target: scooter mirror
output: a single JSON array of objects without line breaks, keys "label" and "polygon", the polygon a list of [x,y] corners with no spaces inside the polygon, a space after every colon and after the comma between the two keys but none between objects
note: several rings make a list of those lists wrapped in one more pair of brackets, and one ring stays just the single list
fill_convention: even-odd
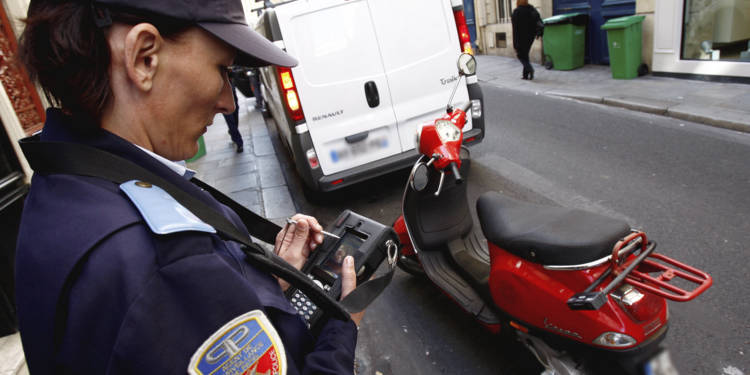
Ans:
[{"label": "scooter mirror", "polygon": [[458,59],[458,68],[462,75],[471,75],[475,74],[476,70],[476,61],[474,56],[466,53],[462,53]]},{"label": "scooter mirror", "polygon": [[420,163],[414,170],[411,180],[411,186],[415,191],[420,192],[424,191],[428,185],[429,177],[429,172],[428,168],[425,163]]}]

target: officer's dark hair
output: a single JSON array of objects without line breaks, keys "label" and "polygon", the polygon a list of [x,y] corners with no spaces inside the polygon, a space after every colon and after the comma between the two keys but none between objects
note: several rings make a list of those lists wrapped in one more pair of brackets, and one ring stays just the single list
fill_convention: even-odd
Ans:
[{"label": "officer's dark hair", "polygon": [[92,1],[32,1],[29,10],[29,16],[25,21],[26,27],[19,41],[19,57],[26,67],[31,78],[39,83],[51,104],[59,107],[69,114],[82,115],[91,120],[76,124],[79,126],[98,126],[103,111],[113,96],[110,85],[109,69],[111,60],[109,45],[106,38],[107,21],[133,25],[144,22],[154,25],[164,38],[175,40],[192,25],[184,21],[168,17],[130,10],[94,6]]}]

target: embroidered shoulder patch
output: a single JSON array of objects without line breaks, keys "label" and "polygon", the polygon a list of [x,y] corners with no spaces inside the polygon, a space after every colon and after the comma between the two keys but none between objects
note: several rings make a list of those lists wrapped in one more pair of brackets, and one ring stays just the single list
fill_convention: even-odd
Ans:
[{"label": "embroidered shoulder patch", "polygon": [[262,311],[254,310],[237,317],[223,326],[206,340],[192,356],[187,370],[190,375],[206,375],[243,374],[286,375],[286,358],[284,348],[280,338],[268,319]]}]

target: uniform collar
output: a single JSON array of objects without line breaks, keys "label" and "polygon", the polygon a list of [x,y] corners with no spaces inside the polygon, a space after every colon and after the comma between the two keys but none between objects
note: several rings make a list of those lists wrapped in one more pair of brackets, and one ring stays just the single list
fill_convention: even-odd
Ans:
[{"label": "uniform collar", "polygon": [[186,167],[185,161],[172,161],[165,158],[149,150],[138,145],[135,145],[140,149],[179,175],[188,180],[193,177],[197,172]]},{"label": "uniform collar", "polygon": [[[165,163],[139,147],[115,134],[100,128],[85,117],[67,114],[56,108],[47,109],[45,125],[41,134],[41,141],[68,142],[83,144],[103,150],[127,159],[166,179],[186,191],[196,194],[205,200],[204,194],[200,193],[200,189],[188,181],[191,174],[172,169],[169,164]],[[83,127],[89,130],[82,131]]]}]

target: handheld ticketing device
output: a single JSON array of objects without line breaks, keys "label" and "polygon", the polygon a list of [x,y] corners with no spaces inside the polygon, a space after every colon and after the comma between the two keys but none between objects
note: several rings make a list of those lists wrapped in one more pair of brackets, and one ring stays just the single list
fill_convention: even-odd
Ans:
[{"label": "handheld ticketing device", "polygon": [[[337,300],[341,298],[341,285],[343,261],[345,257],[349,255],[353,256],[358,286],[368,280],[386,258],[388,243],[397,243],[397,237],[392,228],[371,219],[348,210],[344,210],[332,225],[325,229],[341,238],[336,239],[327,236],[322,244],[317,248],[312,253],[301,270],[317,285],[333,298]],[[318,332],[325,320],[324,314],[303,292],[291,286],[286,292],[286,296],[313,332]]]}]

